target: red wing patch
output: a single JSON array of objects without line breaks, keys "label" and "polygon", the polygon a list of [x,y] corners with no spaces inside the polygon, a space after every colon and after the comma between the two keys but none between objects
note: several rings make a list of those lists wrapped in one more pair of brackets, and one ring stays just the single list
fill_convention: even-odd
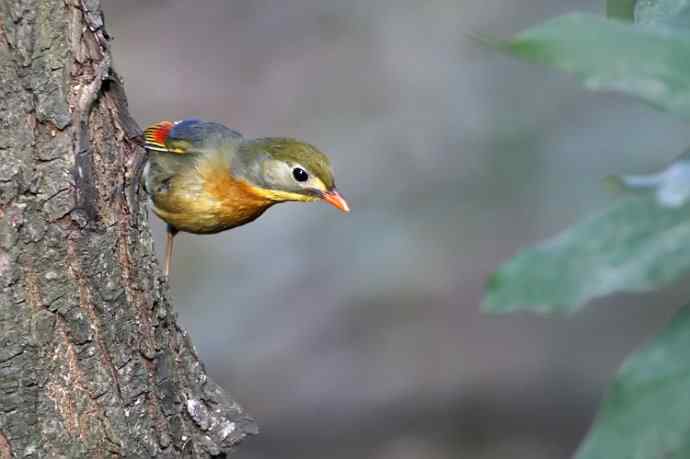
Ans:
[{"label": "red wing patch", "polygon": [[171,151],[166,145],[166,141],[172,129],[175,125],[175,123],[170,121],[162,121],[148,127],[144,132],[145,142],[145,148],[150,150],[163,151]]}]

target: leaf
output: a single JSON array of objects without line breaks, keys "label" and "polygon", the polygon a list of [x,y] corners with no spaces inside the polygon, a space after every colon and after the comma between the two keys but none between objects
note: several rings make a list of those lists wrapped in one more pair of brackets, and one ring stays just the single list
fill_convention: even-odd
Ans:
[{"label": "leaf", "polygon": [[[682,25],[687,18],[688,13],[690,10],[690,0],[641,0],[636,2],[634,9],[634,13],[635,21],[640,24],[663,24]],[[685,22],[686,28],[689,24]]]},{"label": "leaf", "polygon": [[615,19],[623,20],[632,22],[634,19],[635,6],[636,0],[607,0],[606,5],[606,11],[607,17]]},{"label": "leaf", "polygon": [[483,309],[490,312],[500,313],[524,310],[546,313],[551,312],[573,312],[589,300],[615,292],[637,292],[646,291],[668,284],[690,269],[690,205],[686,204],[675,208],[663,207],[658,204],[655,194],[619,200],[609,209],[574,226],[562,234],[535,247],[523,251],[502,266],[489,279]]},{"label": "leaf", "polygon": [[576,74],[590,90],[611,90],[635,96],[659,108],[690,118],[690,31],[661,27],[647,27],[610,20],[587,14],[576,13],[557,18],[518,34],[514,39],[495,44],[501,49],[511,54],[530,61],[550,65]]},{"label": "leaf", "polygon": [[577,453],[576,459],[645,459],[650,458],[685,459],[690,457],[690,360],[687,353],[690,348],[690,306],[685,306],[666,329],[641,351],[627,359],[617,376],[590,432]]}]

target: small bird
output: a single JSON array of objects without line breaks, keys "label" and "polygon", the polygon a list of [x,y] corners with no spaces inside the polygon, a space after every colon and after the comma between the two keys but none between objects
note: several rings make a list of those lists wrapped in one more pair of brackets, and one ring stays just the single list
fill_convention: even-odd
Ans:
[{"label": "small bird", "polygon": [[149,198],[153,212],[168,224],[165,255],[165,275],[169,276],[173,252],[174,237],[180,231],[196,234],[213,234],[252,222],[274,204],[290,201],[308,202],[322,200],[345,212],[350,210],[347,203],[336,189],[332,169],[328,157],[313,146],[293,138],[271,137],[245,140],[241,134],[221,124],[194,119],[187,119],[179,121],[161,121],[145,129],[145,147],[148,153],[142,176],[143,188]]}]

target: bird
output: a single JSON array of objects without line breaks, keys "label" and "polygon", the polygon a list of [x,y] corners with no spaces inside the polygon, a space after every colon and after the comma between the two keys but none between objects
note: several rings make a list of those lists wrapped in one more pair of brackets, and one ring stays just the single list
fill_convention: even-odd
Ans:
[{"label": "bird", "polygon": [[147,152],[142,174],[142,187],[148,198],[151,210],[166,223],[166,241],[164,271],[166,277],[170,276],[175,235],[180,231],[195,234],[213,234],[228,230],[254,221],[273,205],[287,201],[308,202],[321,200],[346,213],[350,211],[348,204],[336,188],[333,171],[328,157],[311,144],[290,137],[271,137],[246,139],[238,132],[218,123],[192,118],[178,121],[159,121],[144,130],[144,146]]}]

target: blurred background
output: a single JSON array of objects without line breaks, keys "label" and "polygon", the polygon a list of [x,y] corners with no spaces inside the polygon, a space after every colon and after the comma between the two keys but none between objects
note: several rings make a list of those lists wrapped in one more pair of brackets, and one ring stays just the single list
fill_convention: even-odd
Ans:
[{"label": "blurred background", "polygon": [[[690,133],[681,122],[621,96],[588,94],[569,76],[513,60],[476,44],[471,33],[506,37],[556,15],[575,10],[603,12],[603,0],[350,0],[157,1],[103,0],[117,68],[125,80],[131,112],[142,126],[154,121],[195,116],[222,122],[248,136],[295,136],[318,145],[333,158],[339,188],[354,211],[346,216],[323,204],[277,206],[253,224],[214,236],[179,235],[171,285],[182,325],[189,329],[212,377],[231,392],[260,423],[262,434],[243,443],[236,458],[513,459],[565,458],[571,455],[587,430],[606,387],[623,358],[659,330],[690,293],[686,281],[657,294],[607,298],[571,318],[543,318],[532,315],[488,316],[478,312],[486,276],[517,250],[556,233],[615,199],[604,191],[600,179],[610,173],[650,171],[676,156],[690,143]],[[152,214],[159,253],[163,245],[164,228]]]}]

